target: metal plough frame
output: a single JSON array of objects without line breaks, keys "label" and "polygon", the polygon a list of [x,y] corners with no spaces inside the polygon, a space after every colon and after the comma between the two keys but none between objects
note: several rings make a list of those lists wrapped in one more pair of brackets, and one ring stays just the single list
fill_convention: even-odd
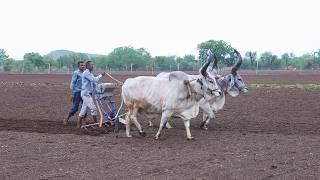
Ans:
[{"label": "metal plough frame", "polygon": [[122,117],[126,115],[126,114],[117,115],[120,110],[121,109],[117,109],[116,105],[112,98],[113,94],[110,92],[105,92],[103,93],[96,93],[95,96],[95,100],[100,116],[100,122],[88,124],[80,127],[87,130],[90,128],[96,129],[97,127],[101,127],[100,128],[104,125],[105,127],[109,127],[114,124],[115,130],[114,128],[115,132],[119,131],[119,123],[126,124],[126,120],[122,118]]}]

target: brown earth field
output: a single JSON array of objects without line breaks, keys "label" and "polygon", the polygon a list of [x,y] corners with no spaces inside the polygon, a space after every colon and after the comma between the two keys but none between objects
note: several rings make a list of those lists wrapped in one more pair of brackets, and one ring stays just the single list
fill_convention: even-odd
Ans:
[{"label": "brown earth field", "polygon": [[[191,132],[195,140],[191,141],[186,141],[186,133],[181,119],[170,119],[174,129],[164,129],[160,140],[155,140],[154,136],[157,130],[160,116],[154,123],[155,127],[148,127],[148,121],[145,117],[139,116],[139,120],[146,132],[146,137],[140,137],[135,127],[131,127],[133,138],[127,138],[123,129],[118,133],[114,133],[111,128],[103,128],[86,131],[76,129],[75,117],[72,117],[68,126],[63,126],[62,121],[71,105],[68,101],[70,74],[0,74],[0,179],[291,179],[320,179],[320,89],[279,88],[275,89],[250,89],[248,93],[232,98],[228,96],[224,108],[216,114],[216,118],[210,122],[210,128],[206,131],[199,128],[202,116],[201,111],[197,118],[191,120]],[[320,71],[262,71],[257,75],[252,71],[241,71],[240,73],[247,84],[256,83],[291,84],[320,84]],[[139,74],[118,73],[113,76],[121,81]],[[120,101],[120,89],[116,89],[114,96],[118,105]],[[100,82],[110,82],[110,78],[104,77]]]}]

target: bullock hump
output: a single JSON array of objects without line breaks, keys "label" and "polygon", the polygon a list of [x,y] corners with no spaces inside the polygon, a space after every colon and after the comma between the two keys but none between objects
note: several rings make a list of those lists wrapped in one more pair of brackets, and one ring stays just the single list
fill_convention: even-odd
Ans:
[{"label": "bullock hump", "polygon": [[181,81],[188,80],[188,74],[185,73],[181,71],[173,71],[175,72],[171,72],[169,75],[169,79],[170,81],[175,80]]}]

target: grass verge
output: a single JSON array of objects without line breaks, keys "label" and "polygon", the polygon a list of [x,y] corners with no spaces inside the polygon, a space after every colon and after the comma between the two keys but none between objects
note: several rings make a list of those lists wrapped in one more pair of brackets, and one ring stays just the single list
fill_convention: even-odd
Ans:
[{"label": "grass verge", "polygon": [[306,89],[320,89],[320,84],[247,84],[247,87],[253,89],[258,89],[262,88],[271,89],[288,88]]}]

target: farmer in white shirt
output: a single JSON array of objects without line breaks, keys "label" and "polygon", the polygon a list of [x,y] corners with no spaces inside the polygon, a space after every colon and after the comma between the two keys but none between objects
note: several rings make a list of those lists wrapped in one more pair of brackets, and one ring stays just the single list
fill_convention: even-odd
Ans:
[{"label": "farmer in white shirt", "polygon": [[95,78],[93,74],[92,73],[94,65],[92,61],[87,61],[86,64],[86,69],[83,73],[82,77],[82,81],[81,96],[83,100],[83,102],[79,115],[77,123],[77,127],[80,128],[82,125],[82,120],[84,119],[86,112],[86,111],[88,107],[91,111],[91,115],[93,116],[93,119],[96,123],[97,121],[97,109],[92,96],[94,94],[92,94],[94,90],[96,87],[96,83],[101,77],[105,75],[105,72],[104,72],[96,77]]}]

